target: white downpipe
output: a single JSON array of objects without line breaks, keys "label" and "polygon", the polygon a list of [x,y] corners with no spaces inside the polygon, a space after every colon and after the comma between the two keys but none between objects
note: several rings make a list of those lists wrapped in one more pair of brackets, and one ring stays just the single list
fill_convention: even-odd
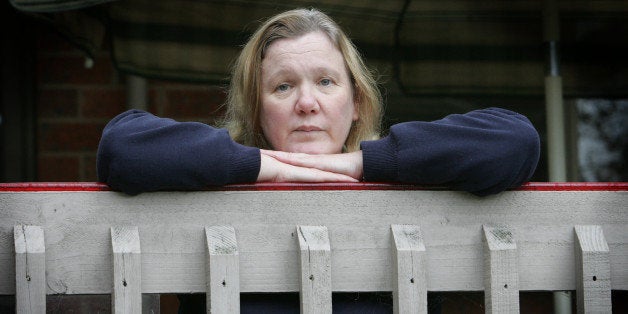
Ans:
[{"label": "white downpipe", "polygon": [[148,107],[148,83],[145,78],[133,75],[127,75],[126,80],[126,93],[127,109],[138,109],[146,111]]},{"label": "white downpipe", "polygon": [[[556,182],[562,182],[567,181],[566,150],[565,121],[562,86],[562,78],[560,74],[559,46],[560,32],[559,17],[557,4],[555,0],[545,0],[543,10],[544,36],[544,40],[547,45],[548,63],[548,70],[545,79],[545,88],[547,141],[549,181]],[[554,313],[561,314],[572,314],[571,291],[556,291],[553,293],[554,305]]]},{"label": "white downpipe", "polygon": [[566,140],[565,131],[564,110],[562,90],[562,78],[559,76],[546,76],[545,81],[546,117],[547,121],[547,143],[549,174],[549,181],[554,182],[563,182],[567,181],[566,150]]},{"label": "white downpipe", "polygon": [[560,76],[559,35],[560,31],[558,10],[557,5],[555,0],[546,0],[544,11],[544,40],[548,47],[548,70],[545,79],[546,111],[548,149],[549,180],[555,182],[562,182],[567,181],[566,152],[566,144],[563,97],[562,90],[562,77]]}]

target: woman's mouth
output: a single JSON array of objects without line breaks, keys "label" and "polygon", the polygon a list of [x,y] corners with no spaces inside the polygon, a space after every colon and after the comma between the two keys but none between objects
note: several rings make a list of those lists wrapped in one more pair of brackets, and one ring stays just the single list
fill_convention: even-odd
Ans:
[{"label": "woman's mouth", "polygon": [[297,128],[296,127],[295,131],[302,132],[307,132],[322,131],[322,129],[316,126],[301,126]]}]

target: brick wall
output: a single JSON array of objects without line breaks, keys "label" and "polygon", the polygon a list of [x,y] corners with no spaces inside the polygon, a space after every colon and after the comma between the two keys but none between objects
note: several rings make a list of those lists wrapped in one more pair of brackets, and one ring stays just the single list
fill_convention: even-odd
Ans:
[{"label": "brick wall", "polygon": [[[37,181],[97,181],[97,176],[95,168],[97,146],[103,128],[109,120],[126,109],[125,76],[116,70],[109,55],[109,48],[105,47],[96,54],[92,68],[85,67],[85,54],[51,29],[42,27],[37,32],[36,74],[37,80],[36,116],[37,134]],[[224,100],[223,89],[215,86],[199,85],[150,80],[149,89],[148,110],[158,115],[181,120],[213,123],[218,115],[222,112],[220,106]]]}]

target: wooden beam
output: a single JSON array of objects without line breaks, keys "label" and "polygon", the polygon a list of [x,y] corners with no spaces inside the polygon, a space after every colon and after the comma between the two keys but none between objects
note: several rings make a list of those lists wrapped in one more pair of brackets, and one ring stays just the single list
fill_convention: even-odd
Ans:
[{"label": "wooden beam", "polygon": [[207,251],[207,265],[206,269],[207,283],[206,303],[207,313],[240,313],[240,307],[239,264],[239,257],[237,245],[235,229],[230,226],[213,226],[205,228]]},{"label": "wooden beam", "polygon": [[300,275],[296,225],[325,225],[333,242],[333,291],[392,291],[391,224],[420,225],[427,248],[428,291],[479,291],[484,289],[482,224],[503,225],[525,243],[517,243],[520,290],[576,290],[574,242],[574,225],[601,225],[610,249],[611,283],[613,290],[628,290],[628,237],[628,215],[624,209],[628,203],[628,191],[508,191],[483,199],[466,193],[446,191],[292,191],[227,191],[147,193],[132,197],[116,192],[0,192],[0,294],[15,295],[15,258],[13,230],[17,224],[39,225],[45,230],[47,291],[52,294],[112,294],[111,259],[102,256],[111,252],[110,225],[136,225],[141,231],[142,293],[206,293],[206,243],[204,227],[212,225],[231,225],[237,230],[241,292],[298,292]]},{"label": "wooden beam", "polygon": [[519,285],[517,248],[512,233],[508,228],[502,227],[494,227],[483,225],[484,253],[484,273],[485,303],[486,313],[519,313]]},{"label": "wooden beam", "polygon": [[113,261],[113,274],[112,313],[134,313],[141,314],[142,309],[141,280],[141,255],[139,233],[137,226],[121,226],[117,227],[111,227],[111,237]]},{"label": "wooden beam", "polygon": [[320,313],[332,313],[331,260],[331,254],[330,243],[327,228],[324,226],[297,226],[298,241],[300,250],[300,271],[301,269],[300,284],[301,288],[300,292],[301,314]]},{"label": "wooden beam", "polygon": [[44,233],[42,228],[38,226],[15,225],[14,230],[15,260],[16,298],[16,313],[45,313],[46,309],[46,279],[45,256],[45,248]]},{"label": "wooden beam", "polygon": [[576,225],[574,229],[576,237],[575,246],[577,278],[576,276],[577,308],[577,313],[612,313],[611,294],[611,283],[610,268],[609,247],[605,239],[601,226],[591,225]]},{"label": "wooden beam", "polygon": [[391,225],[392,239],[391,247],[392,251],[394,273],[393,278],[393,307],[394,313],[427,313],[427,293],[426,270],[426,250],[420,228],[415,225]]}]

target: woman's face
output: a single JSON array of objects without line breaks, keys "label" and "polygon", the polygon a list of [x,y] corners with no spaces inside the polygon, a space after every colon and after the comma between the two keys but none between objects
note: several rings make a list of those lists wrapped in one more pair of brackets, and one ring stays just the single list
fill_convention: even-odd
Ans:
[{"label": "woman's face", "polygon": [[321,32],[312,32],[296,38],[280,39],[271,43],[262,62],[261,83],[261,97],[262,103],[260,117],[261,126],[265,137],[274,150],[315,154],[340,153],[349,133],[352,122],[358,119],[357,107],[354,103],[352,84],[341,53],[333,44],[327,36]]}]

